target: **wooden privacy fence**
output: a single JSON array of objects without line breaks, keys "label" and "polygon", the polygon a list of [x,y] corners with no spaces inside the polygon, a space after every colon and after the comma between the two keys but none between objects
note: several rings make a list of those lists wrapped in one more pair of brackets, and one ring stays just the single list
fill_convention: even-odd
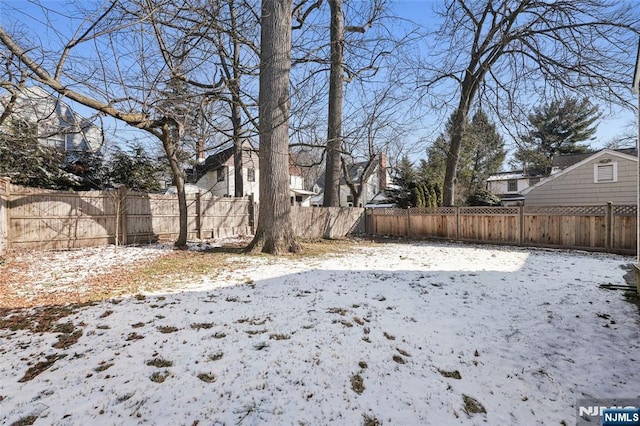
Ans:
[{"label": "wooden privacy fence", "polygon": [[[0,217],[4,219],[4,227],[0,218],[0,235],[4,229],[4,246],[19,249],[64,249],[112,244],[118,242],[124,244],[146,243],[176,238],[179,232],[179,215],[177,195],[161,195],[133,192],[122,190],[75,192],[53,191],[21,187],[9,184],[9,189],[0,197]],[[253,224],[250,215],[253,200],[246,198],[213,197],[209,194],[187,194],[188,216],[188,238],[208,238],[252,234]]]},{"label": "wooden privacy fence", "polygon": [[597,206],[579,206],[553,207],[531,206],[509,207],[444,207],[433,209],[368,209],[366,215],[366,228],[368,234],[378,236],[399,236],[411,238],[437,238],[467,241],[542,247],[582,249],[630,254],[636,252],[637,222],[636,216],[637,206],[608,204]]},{"label": "wooden privacy fence", "polygon": [[346,207],[308,207],[292,206],[292,218],[294,233],[298,236],[309,238],[322,238],[335,239],[344,237],[350,234],[365,234],[364,221],[364,208]]},{"label": "wooden privacy fence", "polygon": [[[65,249],[96,246],[118,243],[123,244],[140,244],[164,240],[174,240],[179,232],[179,216],[177,196],[141,193],[124,190],[76,192],[58,191],[28,188],[10,184],[8,180],[0,178],[0,255],[8,247],[18,249]],[[187,194],[188,216],[188,239],[203,239],[252,234],[255,228],[258,207],[251,198],[214,197],[209,194]],[[296,236],[308,238],[340,238],[352,233],[364,233],[364,208],[315,208],[294,206],[292,210],[292,221]]]}]

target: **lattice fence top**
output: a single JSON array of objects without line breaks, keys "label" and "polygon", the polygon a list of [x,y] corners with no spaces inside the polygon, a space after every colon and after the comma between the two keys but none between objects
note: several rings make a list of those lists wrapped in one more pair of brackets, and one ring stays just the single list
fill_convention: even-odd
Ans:
[{"label": "lattice fence top", "polygon": [[407,210],[403,209],[395,208],[372,208],[374,209],[370,209],[373,215],[392,216],[406,216],[407,214]]},{"label": "lattice fence top", "polygon": [[419,208],[415,207],[408,209],[411,214],[421,214],[430,215],[428,214],[437,215],[455,215],[455,207],[447,207],[425,208]]},{"label": "lattice fence top", "polygon": [[637,206],[633,205],[614,205],[613,208],[613,215],[616,216],[626,216],[635,217],[637,214]]},{"label": "lattice fence top", "polygon": [[458,214],[471,215],[519,215],[519,207],[461,207]]},{"label": "lattice fence top", "polygon": [[604,216],[606,213],[606,206],[525,206],[524,214],[553,215],[582,216]]}]

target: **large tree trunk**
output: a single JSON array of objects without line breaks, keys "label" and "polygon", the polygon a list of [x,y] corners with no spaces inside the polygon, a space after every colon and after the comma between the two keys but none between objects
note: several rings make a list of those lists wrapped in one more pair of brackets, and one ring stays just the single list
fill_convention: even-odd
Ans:
[{"label": "large tree trunk", "polygon": [[466,125],[467,120],[467,116],[476,93],[476,89],[484,74],[482,73],[476,76],[472,76],[468,71],[462,85],[461,96],[458,107],[454,115],[452,124],[450,145],[447,155],[445,177],[443,187],[443,206],[455,206],[455,188],[458,162],[462,145],[462,140]]},{"label": "large tree trunk", "polygon": [[323,202],[324,207],[339,206],[340,200],[340,172],[341,166],[342,132],[343,87],[344,81],[343,71],[344,53],[343,46],[344,32],[344,23],[342,5],[342,0],[329,0],[331,15],[330,40],[331,40],[330,59],[331,63],[330,68],[328,111],[328,123],[326,157],[325,182]]},{"label": "large tree trunk", "polygon": [[260,250],[265,253],[278,254],[289,252],[297,252],[300,248],[295,239],[291,218],[291,212],[289,180],[289,144],[288,129],[290,104],[289,93],[289,77],[291,65],[291,24],[292,0],[262,0],[260,69],[259,86],[259,119],[260,143],[259,154],[260,176],[259,182],[260,198],[258,224],[255,237],[248,249],[254,251]]},{"label": "large tree trunk", "polygon": [[243,146],[241,109],[239,96],[237,94],[236,90],[240,84],[234,84],[234,90],[232,94],[233,105],[232,103],[231,119],[233,128],[234,164],[234,197],[242,197],[244,193],[243,166]]},{"label": "large tree trunk", "polygon": [[[232,101],[231,114],[231,120],[233,128],[234,158],[234,193],[235,197],[242,197],[244,193],[243,164],[243,148],[242,125],[240,87],[241,74],[240,69],[240,43],[237,37],[233,37],[233,80],[230,87]],[[235,14],[235,5],[234,1],[229,1],[228,5],[233,31],[237,29]]]},{"label": "large tree trunk", "polygon": [[175,125],[165,123],[162,127],[162,133],[161,137],[164,149],[168,159],[171,168],[178,197],[179,211],[179,234],[175,243],[175,247],[182,248],[186,247],[187,241],[187,229],[188,223],[187,208],[184,176],[181,169],[177,156],[176,150],[179,134],[178,130]]}]

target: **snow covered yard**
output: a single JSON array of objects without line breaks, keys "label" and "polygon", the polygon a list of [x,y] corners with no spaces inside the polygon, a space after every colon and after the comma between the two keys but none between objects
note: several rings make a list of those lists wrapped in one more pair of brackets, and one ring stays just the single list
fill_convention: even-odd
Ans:
[{"label": "snow covered yard", "polygon": [[54,321],[53,332],[18,327],[22,317],[17,311],[0,318],[6,325],[0,332],[0,423],[43,424],[180,424],[189,425],[236,424],[377,425],[575,424],[575,404],[582,397],[639,397],[640,317],[637,307],[625,301],[622,292],[600,289],[599,284],[624,284],[624,267],[633,259],[610,255],[438,243],[356,245],[347,254],[304,257],[237,256],[238,267],[216,276],[198,276],[165,289],[73,308],[62,317],[40,315],[41,322]]}]

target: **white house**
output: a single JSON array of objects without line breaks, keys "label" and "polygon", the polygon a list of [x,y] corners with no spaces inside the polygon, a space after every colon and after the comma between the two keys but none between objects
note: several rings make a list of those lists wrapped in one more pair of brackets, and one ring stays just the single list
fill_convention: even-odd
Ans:
[{"label": "white house", "polygon": [[[373,204],[388,203],[388,201],[384,195],[384,190],[388,188],[391,177],[386,162],[386,156],[382,154],[373,159],[368,169],[367,168],[368,162],[361,162],[351,165],[347,170],[350,182],[355,186],[357,190],[361,190],[360,199],[355,202],[352,192],[344,175],[340,177],[340,185],[339,206],[354,207],[372,206]],[[322,206],[324,194],[324,186],[325,174],[323,173],[316,182],[313,189],[318,194],[312,198],[311,204],[315,206]]]},{"label": "white house", "polygon": [[[4,128],[13,124],[29,124],[35,126],[36,135],[42,144],[58,148],[68,153],[77,152],[96,152],[100,150],[103,144],[103,131],[91,121],[74,112],[68,104],[62,101],[60,97],[51,94],[40,87],[35,86],[25,89],[19,93],[16,102],[11,105],[11,115],[3,124]],[[3,112],[9,105],[10,96],[4,96],[0,101],[1,107]]]},{"label": "white house", "polygon": [[[215,196],[235,196],[235,171],[233,146],[206,158],[205,162],[194,169],[190,177],[196,187],[205,192],[209,192]],[[247,196],[252,195],[255,201],[259,202],[260,195],[259,190],[259,163],[258,150],[248,142],[243,145],[242,163],[243,195]],[[290,174],[290,195],[292,205],[310,206],[310,198],[315,193],[305,190],[303,175],[291,160],[289,170]]]},{"label": "white house", "polygon": [[539,182],[543,176],[541,172],[527,172],[523,170],[514,170],[512,171],[502,172],[491,175],[487,180],[487,190],[499,197],[504,205],[522,205],[524,201],[524,197],[520,194],[525,189]]}]

